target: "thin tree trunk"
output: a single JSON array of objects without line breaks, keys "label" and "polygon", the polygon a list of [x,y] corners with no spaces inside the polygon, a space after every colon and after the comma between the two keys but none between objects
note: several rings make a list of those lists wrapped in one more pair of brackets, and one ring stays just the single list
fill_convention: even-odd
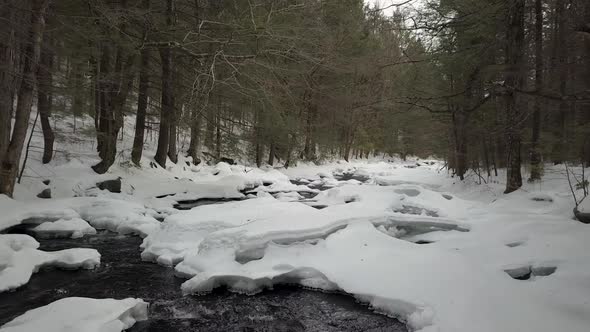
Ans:
[{"label": "thin tree trunk", "polygon": [[193,163],[198,164],[198,157],[200,142],[200,135],[201,121],[202,117],[198,109],[194,108],[191,113],[191,131],[189,148],[187,152],[189,156],[193,158]]},{"label": "thin tree trunk", "polygon": [[268,164],[271,166],[273,166],[274,162],[275,152],[275,146],[274,142],[271,142],[270,144],[269,151],[269,155]]},{"label": "thin tree trunk", "polygon": [[221,133],[221,115],[222,109],[221,98],[218,97],[218,102],[216,116],[216,142],[215,146],[216,148],[215,153],[217,160],[221,159],[222,142]]},{"label": "thin tree trunk", "polygon": [[144,141],[145,127],[145,123],[148,101],[149,77],[148,70],[149,72],[149,50],[144,48],[141,53],[138,95],[138,102],[136,118],[135,131],[132,153],[132,162],[139,167],[142,155]]},{"label": "thin tree trunk", "polygon": [[464,177],[467,171],[467,155],[466,132],[467,114],[462,110],[457,110],[452,113],[452,118],[455,147],[454,153],[455,159],[454,167],[456,176],[459,176],[460,180],[464,180]]},{"label": "thin tree trunk", "polygon": [[38,87],[38,98],[37,102],[44,141],[44,145],[42,161],[45,164],[49,163],[52,159],[55,136],[51,127],[49,117],[51,116],[52,100],[52,87],[53,81],[52,77],[53,57],[53,53],[48,49],[49,45],[46,42],[46,46],[42,48],[41,54],[40,65],[38,73],[39,84]]},{"label": "thin tree trunk", "polygon": [[161,104],[160,124],[157,149],[155,157],[156,162],[162,167],[165,168],[169,145],[170,134],[169,133],[170,126],[169,121],[172,110],[171,91],[171,58],[170,53],[171,51],[169,47],[160,48],[160,54],[162,65],[162,81]]}]

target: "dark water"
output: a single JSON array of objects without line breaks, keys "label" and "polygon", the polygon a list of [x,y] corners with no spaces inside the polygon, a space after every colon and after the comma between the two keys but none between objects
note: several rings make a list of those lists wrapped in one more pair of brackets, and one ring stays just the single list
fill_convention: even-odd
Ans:
[{"label": "dark water", "polygon": [[202,296],[181,296],[180,285],[184,280],[175,277],[172,269],[141,261],[139,247],[142,239],[101,231],[98,235],[77,239],[39,239],[42,250],[52,251],[75,247],[95,248],[102,254],[101,266],[95,270],[66,271],[54,269],[41,271],[33,275],[29,283],[13,292],[0,293],[0,326],[31,309],[48,304],[61,298],[75,296],[99,298],[121,298],[132,297],[141,298],[150,303],[149,321],[138,323],[129,331],[328,331],[407,331],[406,326],[394,319],[374,313],[365,306],[357,303],[352,297],[342,294],[330,294],[308,290],[292,286],[281,286],[254,296],[241,295],[221,290]]}]

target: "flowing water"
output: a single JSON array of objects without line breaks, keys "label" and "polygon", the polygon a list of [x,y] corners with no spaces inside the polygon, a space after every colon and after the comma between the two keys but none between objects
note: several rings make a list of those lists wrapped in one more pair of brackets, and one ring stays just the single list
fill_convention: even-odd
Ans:
[{"label": "flowing water", "polygon": [[31,309],[45,305],[64,297],[122,298],[131,297],[141,298],[150,303],[149,320],[137,323],[129,330],[134,332],[145,331],[375,331],[407,331],[405,325],[395,319],[374,313],[367,307],[356,302],[354,298],[345,294],[332,294],[309,290],[293,286],[280,286],[253,296],[240,295],[221,289],[203,296],[183,296],[179,290],[183,279],[175,277],[173,269],[140,260],[140,239],[132,236],[124,236],[108,232],[100,232],[96,235],[77,239],[38,239],[41,244],[41,250],[51,251],[77,247],[96,248],[101,254],[101,266],[94,270],[67,271],[55,269],[42,270],[33,275],[29,283],[13,292],[0,293],[0,326]]}]

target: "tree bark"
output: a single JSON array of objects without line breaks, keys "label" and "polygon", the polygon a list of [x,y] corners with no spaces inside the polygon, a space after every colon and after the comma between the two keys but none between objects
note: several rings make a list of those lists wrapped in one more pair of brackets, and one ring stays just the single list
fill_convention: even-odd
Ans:
[{"label": "tree bark", "polygon": [[[541,127],[541,101],[537,98],[534,103],[534,109],[532,123],[532,137],[530,151],[530,156],[531,172],[529,181],[537,181],[541,179],[542,173],[542,166],[541,153],[539,150],[539,146]],[[543,46],[542,42],[543,32],[543,15],[542,0],[535,0],[535,34],[534,38],[535,42],[535,89],[538,91],[542,90],[543,86]]]},{"label": "tree bark", "polygon": [[141,50],[140,70],[139,75],[138,100],[133,147],[131,156],[132,158],[132,162],[139,167],[142,155],[144,141],[145,127],[145,122],[148,103],[149,75],[148,73],[149,69],[149,50],[145,48]]},{"label": "tree bark", "polygon": [[522,186],[521,164],[521,129],[520,131],[521,114],[515,90],[521,88],[523,84],[523,78],[522,69],[524,57],[524,14],[525,0],[513,0],[509,5],[509,22],[507,34],[506,59],[506,63],[508,69],[505,76],[505,84],[507,88],[506,97],[506,115],[507,167],[507,177],[505,193],[510,193],[518,189]]},{"label": "tree bark", "polygon": [[[159,51],[161,60],[161,68],[162,72],[161,79],[162,82],[160,120],[160,124],[157,150],[154,159],[161,167],[165,168],[168,153],[170,136],[170,123],[172,114],[174,111],[172,85],[172,51],[170,45],[162,47]],[[174,0],[167,0],[167,24],[170,29],[173,25],[174,5]]]},{"label": "tree bark", "polygon": [[178,162],[177,147],[177,131],[178,115],[179,117],[178,111],[175,106],[174,89],[175,88],[171,88],[170,91],[171,95],[170,98],[171,106],[170,123],[169,136],[170,134],[168,149],[168,156],[171,162],[176,164]]},{"label": "tree bark", "polygon": [[455,147],[454,153],[455,161],[454,165],[455,173],[461,179],[459,180],[464,180],[464,177],[467,171],[467,142],[466,127],[468,115],[463,109],[452,112],[452,118],[453,128]]},{"label": "tree bark", "polygon": [[[145,130],[145,122],[148,103],[149,77],[149,59],[150,53],[148,48],[141,48],[139,75],[138,100],[135,128],[134,138],[131,156],[132,161],[136,166],[140,167],[140,165],[143,149]],[[143,8],[147,11],[149,11],[150,5],[150,0],[143,0]],[[147,40],[148,27],[146,22],[144,29],[144,40]]]},{"label": "tree bark", "polygon": [[21,84],[18,92],[17,103],[14,126],[10,142],[7,149],[0,158],[1,162],[0,167],[0,194],[5,194],[12,197],[15,183],[18,173],[20,158],[27,131],[33,99],[34,88],[36,83],[38,66],[39,62],[41,45],[45,26],[45,14],[50,0],[35,0],[30,3],[32,3],[32,9],[30,19],[29,34],[27,42],[22,54],[23,67]]},{"label": "tree bark", "polygon": [[268,164],[273,167],[275,155],[275,145],[273,141],[271,141],[269,149],[269,155]]},{"label": "tree bark", "polygon": [[41,54],[40,65],[38,73],[38,78],[39,82],[38,89],[38,98],[37,102],[44,142],[43,154],[42,161],[44,165],[52,161],[55,136],[51,127],[50,120],[53,95],[52,91],[53,79],[52,73],[53,67],[53,54],[46,42],[46,46],[42,48]]},{"label": "tree bark", "polygon": [[194,108],[191,113],[191,132],[189,148],[187,152],[189,156],[193,158],[193,163],[197,164],[200,142],[200,136],[201,121],[202,117],[198,109]]},{"label": "tree bark", "polygon": [[15,71],[15,60],[16,44],[14,26],[15,15],[15,3],[9,3],[0,7],[0,17],[4,22],[8,22],[13,24],[4,24],[2,28],[5,32],[8,39],[0,38],[0,165],[2,164],[6,155],[10,142],[10,135],[12,127],[12,121],[14,94],[16,87],[16,81],[12,71]]},{"label": "tree bark", "polygon": [[171,97],[171,65],[172,67],[171,58],[171,51],[169,47],[160,48],[160,52],[162,71],[162,75],[161,79],[162,81],[161,104],[159,133],[157,149],[155,157],[156,162],[162,167],[166,168],[166,161],[168,152],[170,135],[169,136],[170,124],[170,116],[173,108]]}]

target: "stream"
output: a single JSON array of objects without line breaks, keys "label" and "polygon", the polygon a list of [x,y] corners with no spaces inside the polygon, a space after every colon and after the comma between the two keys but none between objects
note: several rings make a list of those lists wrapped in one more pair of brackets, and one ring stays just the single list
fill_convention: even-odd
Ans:
[{"label": "stream", "polygon": [[51,251],[77,247],[94,248],[102,254],[100,267],[94,270],[82,270],[70,271],[55,269],[44,269],[33,275],[29,283],[12,292],[0,293],[0,326],[29,310],[65,297],[122,298],[130,297],[141,298],[150,303],[149,320],[135,324],[129,331],[286,331],[407,331],[406,326],[398,320],[375,313],[366,306],[359,303],[351,296],[345,294],[325,293],[288,285],[276,287],[253,296],[242,295],[219,289],[207,295],[193,296],[182,296],[180,286],[184,280],[174,276],[174,270],[153,263],[140,261],[140,246],[142,240],[137,237],[120,235],[102,230],[99,234],[78,239],[37,239],[41,244],[40,250]]}]

